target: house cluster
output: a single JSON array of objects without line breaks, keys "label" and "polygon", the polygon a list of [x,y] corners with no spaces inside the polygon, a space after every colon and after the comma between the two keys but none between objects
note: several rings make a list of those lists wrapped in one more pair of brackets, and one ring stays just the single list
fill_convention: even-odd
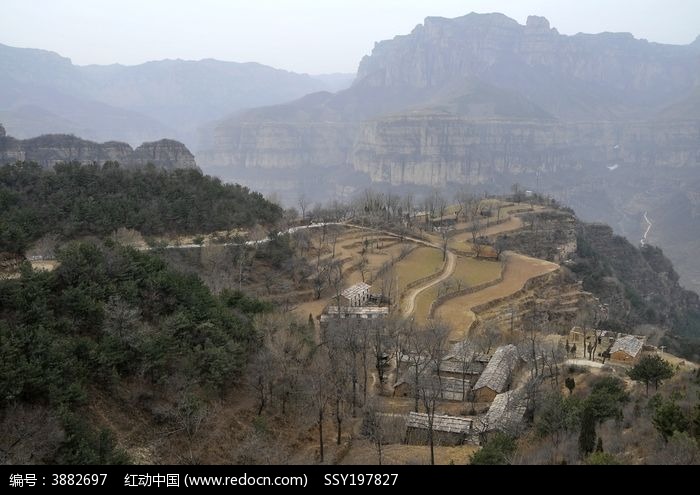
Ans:
[{"label": "house cluster", "polygon": [[[421,357],[406,355],[400,358],[398,378],[394,386],[394,396],[414,397],[418,394],[425,394],[426,388],[442,401],[471,403],[473,408],[476,403],[481,410],[486,409],[484,414],[476,416],[453,416],[435,413],[432,423],[435,442],[444,445],[458,445],[466,443],[479,443],[490,434],[497,431],[514,432],[523,425],[528,403],[528,397],[525,387],[511,389],[516,374],[524,361],[517,347],[511,344],[498,347],[491,356],[465,349],[464,343],[456,343],[438,366],[423,367],[423,377],[416,379],[417,370],[421,370]],[[406,442],[416,444],[426,443],[430,420],[426,413],[410,412],[406,419]]]},{"label": "house cluster", "polygon": [[339,297],[332,300],[325,309],[320,318],[321,326],[324,327],[329,321],[339,318],[343,319],[374,320],[385,318],[389,315],[389,309],[386,305],[381,305],[381,297],[376,295],[372,294],[370,285],[363,282],[360,282],[342,291]]},{"label": "house cluster", "polygon": [[619,363],[635,364],[644,352],[656,349],[648,345],[646,336],[626,334],[604,330],[592,329],[586,329],[576,326],[571,329],[567,340],[572,357],[588,356],[594,351],[596,359],[607,360]]}]

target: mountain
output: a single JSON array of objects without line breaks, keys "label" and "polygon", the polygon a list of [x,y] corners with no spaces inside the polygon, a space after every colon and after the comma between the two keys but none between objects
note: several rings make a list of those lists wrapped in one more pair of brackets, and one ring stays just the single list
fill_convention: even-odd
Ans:
[{"label": "mountain", "polygon": [[210,59],[197,61],[171,60],[155,61],[133,66],[114,65],[104,66],[75,66],[69,59],[44,50],[16,48],[0,44],[0,116],[16,136],[24,138],[48,132],[75,133],[97,140],[120,139],[134,144],[166,135],[183,140],[192,146],[195,142],[196,128],[245,108],[287,101],[318,90],[335,90],[349,84],[347,75],[341,74],[314,76],[289,72],[254,63],[224,62]]},{"label": "mountain", "polygon": [[206,170],[226,178],[235,178],[264,191],[276,190],[291,203],[300,190],[317,199],[348,195],[370,184],[421,192],[438,186],[448,191],[464,187],[498,193],[509,189],[513,183],[551,195],[574,207],[585,220],[604,222],[637,243],[648,229],[644,214],[653,221],[646,241],[662,246],[679,269],[684,285],[700,291],[700,265],[688,248],[700,245],[700,200],[692,187],[700,178],[700,108],[697,103],[700,85],[700,51],[698,41],[686,46],[665,45],[638,39],[627,33],[561,35],[545,18],[530,16],[524,26],[501,14],[471,14],[455,19],[429,17],[409,34],[375,44],[372,54],[362,59],[354,85],[335,94],[316,93],[292,102],[241,112],[210,128],[206,146],[197,152],[198,162]]},{"label": "mountain", "polygon": [[4,127],[0,124],[0,165],[17,161],[35,162],[47,169],[61,162],[79,162],[84,164],[101,163],[114,160],[127,167],[145,166],[150,163],[160,168],[169,169],[197,169],[194,157],[183,143],[167,139],[144,143],[134,149],[128,144],[116,141],[98,143],[82,139],[72,135],[50,134],[24,140],[19,140],[6,135]]}]

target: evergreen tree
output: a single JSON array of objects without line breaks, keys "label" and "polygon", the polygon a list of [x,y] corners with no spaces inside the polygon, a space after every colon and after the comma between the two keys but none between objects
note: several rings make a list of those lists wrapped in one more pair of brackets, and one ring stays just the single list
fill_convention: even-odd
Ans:
[{"label": "evergreen tree", "polygon": [[649,384],[653,384],[656,390],[663,380],[670,379],[673,375],[673,369],[670,363],[659,356],[655,354],[643,356],[640,360],[628,373],[631,379],[644,383],[646,387],[646,393],[648,396]]}]

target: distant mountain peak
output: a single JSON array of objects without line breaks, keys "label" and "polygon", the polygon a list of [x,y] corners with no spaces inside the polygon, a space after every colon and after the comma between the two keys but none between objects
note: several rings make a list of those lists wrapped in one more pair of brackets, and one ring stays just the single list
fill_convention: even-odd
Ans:
[{"label": "distant mountain peak", "polygon": [[551,30],[549,21],[545,17],[532,15],[527,17],[526,26],[527,28],[545,31]]}]

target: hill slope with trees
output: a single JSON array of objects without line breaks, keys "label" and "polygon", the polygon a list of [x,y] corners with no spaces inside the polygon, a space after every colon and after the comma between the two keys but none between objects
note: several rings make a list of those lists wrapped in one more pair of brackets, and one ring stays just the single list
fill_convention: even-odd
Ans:
[{"label": "hill slope with trees", "polygon": [[0,167],[0,252],[20,254],[33,242],[47,234],[56,234],[65,240],[85,236],[105,236],[122,227],[137,230],[144,235],[191,234],[275,223],[283,213],[279,207],[265,200],[262,195],[242,186],[225,184],[196,170],[182,170],[166,171],[150,167],[139,169],[125,169],[112,161],[101,166],[70,163],[59,164],[52,170],[45,170],[33,163],[21,162]]}]

